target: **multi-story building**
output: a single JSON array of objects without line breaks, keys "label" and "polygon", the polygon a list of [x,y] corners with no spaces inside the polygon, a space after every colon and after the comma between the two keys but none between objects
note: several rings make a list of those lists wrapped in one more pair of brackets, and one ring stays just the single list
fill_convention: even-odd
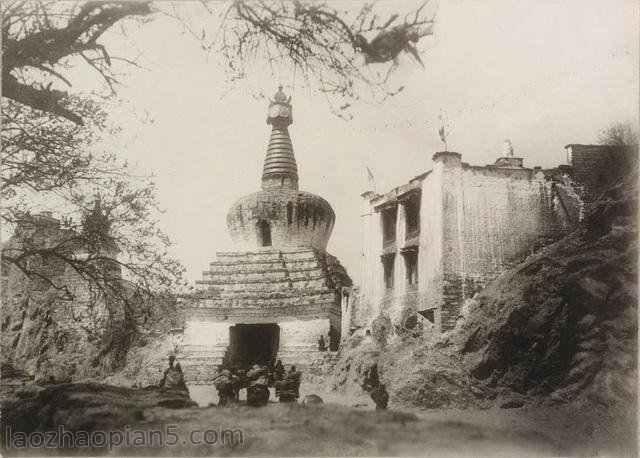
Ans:
[{"label": "multi-story building", "polygon": [[353,310],[349,310],[345,315],[350,321],[345,327],[352,328],[370,327],[376,317],[385,316],[398,328],[412,328],[418,323],[438,331],[447,331],[454,327],[466,298],[470,298],[490,280],[506,270],[541,246],[565,233],[582,217],[584,194],[580,181],[571,178],[571,171],[579,178],[576,170],[566,166],[548,170],[524,168],[522,158],[513,157],[512,150],[493,164],[485,166],[474,166],[463,162],[461,154],[454,152],[438,152],[433,155],[433,169],[382,195],[369,190],[362,195],[364,204],[363,245],[361,292]]}]

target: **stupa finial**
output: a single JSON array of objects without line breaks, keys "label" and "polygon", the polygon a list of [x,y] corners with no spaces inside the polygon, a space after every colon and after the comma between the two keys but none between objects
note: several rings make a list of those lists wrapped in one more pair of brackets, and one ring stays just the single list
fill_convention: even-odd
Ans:
[{"label": "stupa finial", "polygon": [[287,188],[298,189],[298,181],[297,166],[293,151],[293,148],[287,127],[293,122],[291,100],[282,90],[281,84],[269,105],[267,124],[273,125],[263,169],[262,182],[262,189]]},{"label": "stupa finial", "polygon": [[279,85],[272,101],[270,101],[267,122],[267,124],[275,125],[278,124],[286,126],[292,124],[293,120],[292,116],[291,97],[286,95],[282,90],[283,86]]},{"label": "stupa finial", "polygon": [[274,97],[274,101],[279,102],[288,102],[286,94],[282,91],[283,87],[284,86],[280,85],[278,86],[278,90],[275,94]]}]

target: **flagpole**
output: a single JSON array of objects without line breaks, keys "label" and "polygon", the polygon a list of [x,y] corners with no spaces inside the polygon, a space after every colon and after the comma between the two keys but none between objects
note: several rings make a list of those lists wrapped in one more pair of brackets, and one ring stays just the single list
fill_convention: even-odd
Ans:
[{"label": "flagpole", "polygon": [[373,185],[373,192],[376,193],[377,193],[375,178],[368,166],[365,166],[367,171],[368,179]]}]

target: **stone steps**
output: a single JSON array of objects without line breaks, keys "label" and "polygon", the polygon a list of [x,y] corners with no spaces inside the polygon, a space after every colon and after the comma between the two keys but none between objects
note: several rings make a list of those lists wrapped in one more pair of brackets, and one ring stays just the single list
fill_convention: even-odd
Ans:
[{"label": "stone steps", "polygon": [[240,279],[236,282],[225,282],[210,280],[199,280],[195,282],[198,287],[216,286],[221,288],[220,294],[223,295],[228,292],[244,291],[261,292],[268,292],[295,289],[305,290],[310,289],[321,289],[326,286],[326,278],[322,275],[309,278],[284,278],[276,280],[265,280],[243,281]]},{"label": "stone steps", "polygon": [[306,249],[290,250],[267,250],[253,251],[231,252],[217,252],[216,257],[219,262],[226,263],[230,263],[240,261],[244,263],[253,262],[273,262],[278,259],[282,259],[289,260],[293,259],[298,260],[316,260],[314,249],[304,248]]},{"label": "stone steps", "polygon": [[334,291],[326,290],[313,294],[298,290],[297,295],[296,293],[284,295],[278,294],[273,297],[269,297],[259,294],[245,295],[229,295],[223,298],[209,298],[205,300],[196,302],[191,308],[231,308],[244,307],[253,309],[256,308],[266,308],[290,306],[294,307],[299,306],[304,306],[316,304],[334,304]]},{"label": "stone steps", "polygon": [[297,254],[295,255],[283,253],[282,258],[286,264],[294,265],[298,263],[313,262],[318,264],[318,259],[314,251],[310,251],[303,254]]},{"label": "stone steps", "polygon": [[196,284],[207,285],[219,285],[222,287],[228,285],[247,284],[245,285],[262,284],[267,285],[273,283],[273,284],[289,282],[298,282],[320,280],[325,280],[323,272],[318,269],[314,269],[306,272],[296,272],[290,273],[285,271],[281,272],[277,275],[271,275],[271,272],[265,272],[262,276],[258,275],[248,278],[242,275],[227,275],[223,276],[211,275],[206,278],[197,281]]},{"label": "stone steps", "polygon": [[[262,268],[258,269],[254,268],[242,270],[243,269],[223,270],[213,268],[210,270],[202,272],[203,280],[209,280],[217,278],[236,278],[241,277],[249,280],[254,279],[265,278],[265,276],[273,278],[280,278],[285,276],[288,271],[283,266],[281,262],[275,266],[267,268]],[[253,266],[252,264],[248,266]]]},{"label": "stone steps", "polygon": [[317,298],[323,300],[330,296],[333,300],[334,295],[333,291],[323,287],[318,288],[300,289],[290,288],[272,291],[266,290],[239,291],[235,291],[231,294],[226,294],[228,291],[220,291],[218,297],[211,299],[215,301],[219,299],[227,300],[231,298],[242,300],[259,300],[272,301],[303,298]]},{"label": "stone steps", "polygon": [[252,292],[262,296],[271,292],[282,292],[288,289],[312,290],[325,288],[327,284],[326,274],[313,249],[306,248],[295,250],[265,250],[241,252],[217,252],[217,261],[210,264],[210,270],[204,272],[202,280],[196,281],[196,286],[199,291],[204,290],[224,301],[225,296],[231,295],[236,296],[240,293]]},{"label": "stone steps", "polygon": [[324,271],[317,264],[309,266],[305,266],[299,265],[287,268],[286,269],[282,263],[275,267],[260,269],[255,268],[242,270],[222,270],[212,269],[202,273],[203,280],[207,281],[219,279],[223,283],[231,280],[252,282],[250,281],[265,281],[276,280],[289,277],[292,278],[302,278],[323,275]]},{"label": "stone steps", "polygon": [[268,260],[243,260],[241,257],[234,261],[223,261],[217,260],[209,263],[210,270],[216,270],[223,271],[227,270],[232,271],[245,269],[250,271],[274,268],[278,268],[283,266],[283,261],[294,268],[300,268],[318,266],[318,261],[315,257],[311,257],[300,259],[284,259],[280,257]]}]

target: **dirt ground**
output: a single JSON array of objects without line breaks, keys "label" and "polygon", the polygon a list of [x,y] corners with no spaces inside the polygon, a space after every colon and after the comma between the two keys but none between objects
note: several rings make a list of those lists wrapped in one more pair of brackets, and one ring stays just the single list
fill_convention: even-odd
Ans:
[{"label": "dirt ground", "polygon": [[[94,430],[121,430],[127,425],[133,430],[164,430],[167,425],[177,425],[175,430],[181,440],[177,446],[117,447],[112,454],[123,456],[252,456],[505,456],[636,456],[635,423],[630,419],[602,408],[563,405],[539,407],[476,409],[391,409],[387,411],[375,411],[372,403],[364,396],[349,397],[334,393],[322,393],[322,387],[307,386],[305,391],[321,394],[326,403],[317,405],[281,404],[273,401],[263,408],[252,408],[243,404],[226,407],[206,406],[190,406],[175,399],[168,403],[161,393],[99,385],[69,385],[56,388],[46,396],[24,400],[25,404],[13,404],[13,409],[31,406],[41,412],[49,411],[49,423],[40,423],[39,431],[63,422],[71,431],[89,427]],[[239,428],[244,432],[243,444],[189,445],[183,442],[191,430]],[[106,449],[85,449],[46,450],[47,454],[83,455],[108,453]],[[41,455],[44,449],[29,451],[3,448],[3,456],[28,455]],[[196,390],[192,389],[192,398],[197,399]]]},{"label": "dirt ground", "polygon": [[258,410],[243,405],[226,408],[211,407],[188,409],[172,412],[165,409],[155,409],[149,412],[145,421],[137,426],[150,429],[162,429],[167,424],[177,424],[180,438],[187,437],[189,429],[240,427],[244,432],[244,444],[235,446],[182,446],[178,448],[152,449],[117,449],[116,454],[171,455],[232,455],[295,456],[299,455],[348,456],[505,456],[635,456],[631,437],[625,438],[623,432],[606,424],[607,430],[598,430],[591,417],[583,412],[578,415],[572,408],[491,409],[480,411],[458,410],[431,410],[413,414],[391,410],[379,412],[329,404],[309,406],[271,403],[266,407]]},{"label": "dirt ground", "polygon": [[[400,417],[386,417],[389,413],[375,412],[375,405],[365,393],[355,396],[326,391],[324,386],[305,385],[301,387],[301,400],[307,394],[319,394],[326,403],[321,407],[309,407],[314,416],[310,423],[324,431],[324,421],[332,422],[334,408],[339,419],[346,412],[363,412],[355,423],[340,424],[338,420],[327,429],[338,438],[363,427],[372,433],[368,438],[358,433],[353,435],[363,441],[361,450],[353,447],[352,438],[347,438],[338,454],[357,455],[379,455],[482,456],[636,456],[636,420],[594,405],[584,406],[567,405],[532,407],[477,409],[426,409],[389,406]],[[302,444],[284,443],[273,449],[274,454],[295,455],[313,454],[316,446],[319,454],[332,453],[320,437],[306,430],[294,428],[304,440]],[[268,417],[277,438],[281,434],[278,416],[283,414],[278,404],[272,403],[261,413]],[[207,387],[198,387],[208,394],[209,402],[217,402],[217,395]],[[253,450],[247,454],[269,454],[268,450]],[[196,396],[193,387],[190,396],[201,405],[202,400]],[[281,439],[272,437],[270,441],[279,444]],[[380,424],[374,427],[368,423],[379,420]],[[258,426],[260,436],[266,433]],[[295,410],[287,414],[306,412]],[[403,425],[397,431],[398,421]],[[270,399],[275,399],[273,391]]]}]

